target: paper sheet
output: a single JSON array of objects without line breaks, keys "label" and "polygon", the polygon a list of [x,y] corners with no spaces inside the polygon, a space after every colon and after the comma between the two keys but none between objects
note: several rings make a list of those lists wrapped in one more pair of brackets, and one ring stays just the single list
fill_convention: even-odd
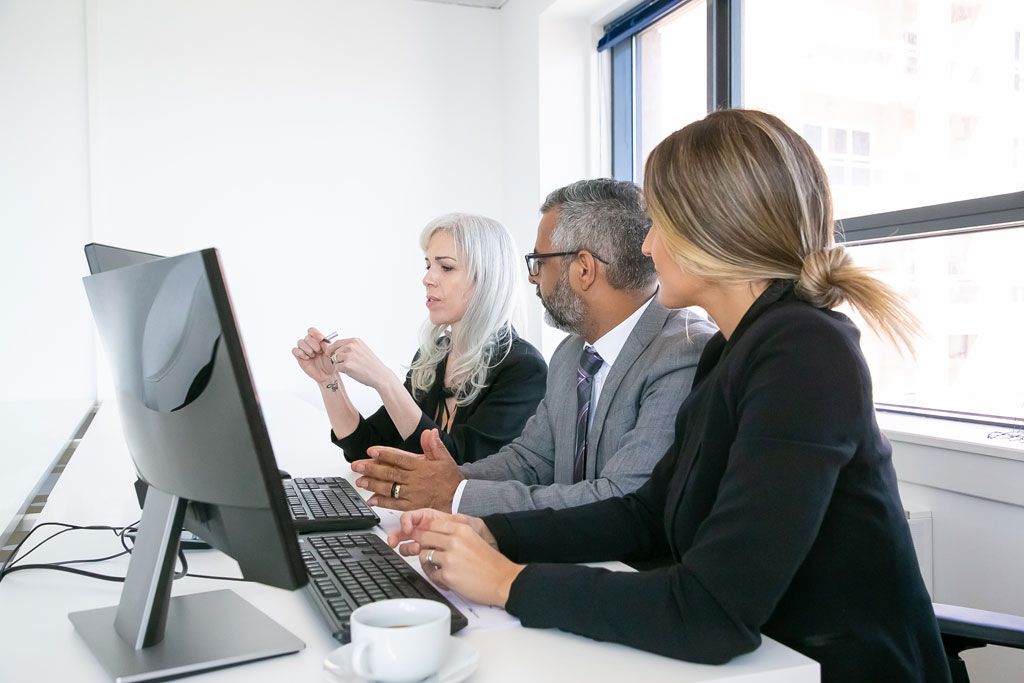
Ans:
[{"label": "paper sheet", "polygon": [[[467,617],[469,623],[465,630],[481,630],[512,627],[520,624],[519,620],[502,609],[471,602],[456,592],[442,589],[433,582],[431,582],[449,601]],[[383,508],[373,508],[381,520],[379,528],[383,530],[384,537],[399,528],[400,512]],[[426,578],[425,573],[418,558],[407,558],[412,567]]]}]

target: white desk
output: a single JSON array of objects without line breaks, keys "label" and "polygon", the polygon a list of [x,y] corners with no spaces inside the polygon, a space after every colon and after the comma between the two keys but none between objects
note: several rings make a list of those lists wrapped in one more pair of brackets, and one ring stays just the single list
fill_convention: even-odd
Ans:
[{"label": "white desk", "polygon": [[[810,683],[819,681],[818,664],[768,638],[758,650],[721,667],[689,664],[618,645],[602,643],[555,630],[534,630],[516,626],[461,634],[480,652],[480,665],[470,682],[573,680],[590,681],[653,680],[765,683]],[[26,571],[10,575],[0,585],[0,681],[55,681],[98,682],[110,680],[68,621],[68,612],[117,604],[122,585],[50,571]],[[115,405],[104,404],[52,493],[40,521],[65,521],[83,524],[124,525],[139,517],[132,487],[134,475],[121,434]],[[337,646],[306,595],[254,584],[187,578],[174,583],[174,595],[229,587],[283,625],[307,644],[301,653],[196,676],[188,680],[200,682],[321,681],[323,658]],[[316,476],[349,471],[339,451],[328,442],[328,424],[322,412],[296,399],[263,402],[279,465],[295,476]],[[72,531],[46,545],[29,558],[41,563],[115,553],[121,546],[111,532]],[[189,571],[206,574],[238,576],[236,563],[218,551],[189,552]],[[120,559],[84,567],[103,573],[124,575],[128,561]]]}]

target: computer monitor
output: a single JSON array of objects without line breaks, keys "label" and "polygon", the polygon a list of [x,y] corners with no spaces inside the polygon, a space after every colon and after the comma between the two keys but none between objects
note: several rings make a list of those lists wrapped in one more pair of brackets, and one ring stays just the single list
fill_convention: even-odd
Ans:
[{"label": "computer monitor", "polygon": [[[164,257],[160,255],[97,243],[88,243],[84,249],[91,275],[124,267],[150,262]],[[181,544],[182,549],[203,549],[210,548],[208,544],[196,535],[187,531],[182,531]],[[139,501],[140,508],[143,506],[148,487],[141,479],[137,479],[135,483],[136,495]],[[126,535],[134,540],[135,532],[129,531]]]},{"label": "computer monitor", "polygon": [[159,255],[96,243],[88,243],[84,248],[91,275],[124,267],[153,261],[164,257]]},{"label": "computer monitor", "polygon": [[138,475],[150,486],[119,605],[68,615],[79,633],[115,680],[134,681],[171,678],[299,651],[305,644],[229,589],[170,598],[180,528],[184,527],[237,560],[244,578],[287,589],[299,588],[308,581],[271,446],[251,377],[216,249],[206,250],[109,270],[83,278],[93,315],[111,365],[124,435]]}]

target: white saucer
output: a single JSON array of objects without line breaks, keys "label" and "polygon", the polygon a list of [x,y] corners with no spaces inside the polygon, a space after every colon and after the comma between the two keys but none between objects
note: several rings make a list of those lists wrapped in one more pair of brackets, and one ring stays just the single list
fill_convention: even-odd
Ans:
[{"label": "white saucer", "polygon": [[[450,636],[448,655],[445,662],[437,673],[424,679],[420,683],[459,683],[472,674],[478,666],[479,654],[473,646],[464,640]],[[351,666],[352,643],[334,649],[324,660],[325,679],[331,683],[374,683],[370,680],[356,675]]]}]

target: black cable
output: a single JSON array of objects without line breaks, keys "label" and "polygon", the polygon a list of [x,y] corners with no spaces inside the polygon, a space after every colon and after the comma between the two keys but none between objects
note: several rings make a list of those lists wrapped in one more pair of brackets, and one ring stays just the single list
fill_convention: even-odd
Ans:
[{"label": "black cable", "polygon": [[[44,522],[33,527],[19,543],[15,547],[8,559],[0,570],[1,571],[13,563],[18,552],[21,548],[35,532],[47,526],[57,526],[64,527],[64,530],[83,528],[78,526],[59,522]],[[104,529],[114,529],[111,527],[101,527]],[[26,554],[32,553],[35,547]]]},{"label": "black cable", "polygon": [[183,551],[179,546],[178,553],[178,557],[182,565],[182,568],[180,572],[175,572],[173,578],[175,580],[187,576],[188,572],[188,564]]},{"label": "black cable", "polygon": [[250,580],[245,578],[239,577],[231,577],[217,576],[198,574],[189,574],[188,577],[191,578],[207,579],[244,582],[249,582]]},{"label": "black cable", "polygon": [[86,559],[61,561],[61,562],[48,563],[56,566],[61,566],[73,564],[88,563],[93,563],[105,561],[118,558],[130,553],[130,551],[126,550],[115,554],[109,555],[105,557]]},{"label": "black cable", "polygon": [[100,574],[70,567],[63,566],[56,564],[26,564],[6,569],[0,577],[0,581],[4,577],[11,573],[31,569],[46,569],[71,573],[112,582],[125,582],[125,577]]},{"label": "black cable", "polygon": [[[78,527],[70,526],[54,533],[40,541],[21,556],[8,563],[12,567],[17,563],[22,561],[41,546],[56,537],[70,531],[78,530]],[[12,556],[12,558],[19,548],[16,547]],[[52,525],[56,523],[48,523]],[[28,536],[23,540],[27,540]]]},{"label": "black cable", "polygon": [[[0,582],[9,573],[13,572],[15,563],[20,562],[43,544],[55,537],[67,531],[80,529],[91,530],[109,530],[118,533],[123,528],[95,525],[97,526],[84,526],[74,525],[58,522],[46,522],[33,527],[11,552],[7,559],[0,567]],[[35,532],[47,526],[53,526],[64,527],[61,531],[52,534],[37,544],[22,556],[18,557],[18,553]]]},{"label": "black cable", "polygon": [[[121,527],[114,527],[102,525],[81,526],[58,522],[45,522],[33,527],[15,547],[7,559],[0,568],[0,581],[10,573],[30,569],[47,569],[65,572],[112,582],[125,582],[124,577],[101,574],[67,566],[71,564],[101,562],[133,553],[134,545],[130,548],[126,541],[126,534],[130,531],[137,531],[138,520],[132,524]],[[62,534],[74,530],[105,530],[114,532],[118,537],[125,551],[104,557],[61,561],[52,563],[20,564],[26,557],[44,544]],[[188,576],[205,579],[233,581],[249,581],[243,578],[217,576],[188,573],[188,565],[184,550],[179,547],[178,556],[182,566],[181,570],[174,573],[173,581]],[[18,553],[23,546],[36,531],[47,526],[64,527],[40,541],[28,551],[19,557]]]},{"label": "black cable", "polygon": [[[137,520],[131,524],[124,527],[118,535],[123,548],[128,552],[131,553],[134,547],[134,537],[127,537],[128,532],[133,532],[137,533],[137,528],[141,520]],[[126,538],[131,538],[132,542],[132,546],[130,549],[126,541]]]}]

